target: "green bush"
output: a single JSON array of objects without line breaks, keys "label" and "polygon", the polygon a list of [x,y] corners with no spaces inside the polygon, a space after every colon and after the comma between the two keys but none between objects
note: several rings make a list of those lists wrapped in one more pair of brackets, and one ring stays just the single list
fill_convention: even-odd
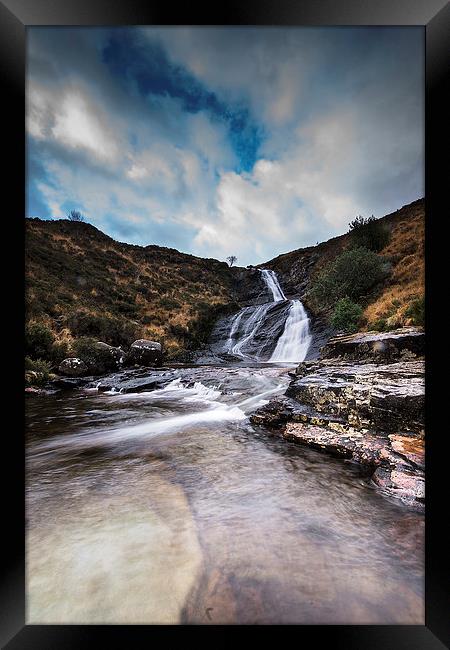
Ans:
[{"label": "green bush", "polygon": [[105,342],[114,346],[129,345],[138,338],[140,333],[137,325],[125,319],[93,314],[81,310],[77,310],[68,316],[67,323],[74,337],[81,337],[94,338]]},{"label": "green bush", "polygon": [[25,355],[33,359],[48,359],[51,355],[52,348],[54,341],[54,334],[48,327],[41,323],[30,323],[26,325],[25,332]]},{"label": "green bush", "polygon": [[49,380],[51,369],[51,364],[47,361],[40,359],[31,359],[28,355],[25,358],[25,383],[27,386],[34,385],[43,385]]},{"label": "green bush", "polygon": [[311,298],[321,307],[326,307],[334,304],[339,300],[346,297],[352,300],[356,300],[366,295],[387,276],[388,272],[386,261],[375,253],[362,247],[358,247],[343,252],[314,278],[311,291]]},{"label": "green bush", "polygon": [[335,329],[342,330],[351,333],[358,331],[358,327],[363,311],[360,305],[350,300],[350,299],[346,297],[340,299],[336,305],[331,320],[331,324]]},{"label": "green bush", "polygon": [[421,296],[421,298],[414,300],[410,305],[405,312],[405,317],[412,318],[414,325],[421,326],[425,326],[425,298]]},{"label": "green bush", "polygon": [[349,231],[353,245],[377,252],[381,251],[388,243],[390,238],[390,231],[386,225],[373,216],[366,218],[359,216],[352,221],[349,225]]}]

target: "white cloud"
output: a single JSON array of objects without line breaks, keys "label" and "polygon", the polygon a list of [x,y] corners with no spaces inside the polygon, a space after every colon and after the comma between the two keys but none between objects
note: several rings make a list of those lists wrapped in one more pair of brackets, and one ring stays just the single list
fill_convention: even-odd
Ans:
[{"label": "white cloud", "polygon": [[107,162],[115,162],[118,156],[118,149],[111,132],[102,124],[104,116],[91,112],[88,104],[81,94],[69,92],[63,99],[61,104],[55,108],[54,119],[54,125],[52,129],[52,135],[59,142],[66,146],[75,148],[80,147],[86,149],[90,153]]},{"label": "white cloud", "polygon": [[27,90],[27,130],[44,172],[34,185],[55,217],[65,216],[65,204],[72,202],[80,206],[91,222],[118,238],[145,244],[155,242],[204,256],[224,257],[235,253],[242,264],[262,262],[281,253],[342,233],[353,216],[386,213],[423,194],[423,115],[419,88],[420,74],[412,72],[406,57],[397,56],[395,48],[404,36],[386,32],[384,46],[363,47],[360,59],[351,59],[356,34],[338,30],[328,37],[323,30],[257,29],[142,28],[141,33],[163,44],[172,63],[186,68],[210,92],[214,92],[224,107],[248,109],[252,124],[262,128],[265,136],[252,171],[239,173],[239,158],[231,143],[227,120],[206,110],[189,113],[175,96],[147,94],[145,98],[110,73],[97,56],[101,48],[92,30],[69,54],[70,72],[65,73],[65,45],[61,40],[57,56],[52,52],[50,36],[31,47],[33,62]]}]

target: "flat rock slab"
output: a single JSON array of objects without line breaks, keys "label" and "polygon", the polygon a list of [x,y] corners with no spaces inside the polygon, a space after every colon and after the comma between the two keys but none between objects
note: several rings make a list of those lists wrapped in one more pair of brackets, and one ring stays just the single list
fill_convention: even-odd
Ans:
[{"label": "flat rock slab", "polygon": [[390,362],[401,359],[411,359],[425,356],[425,333],[422,328],[414,327],[406,327],[388,332],[361,332],[351,335],[337,336],[329,340],[321,350],[321,358],[340,358],[357,360],[365,362],[373,361]]},{"label": "flat rock slab", "polygon": [[317,412],[341,417],[355,428],[374,429],[385,434],[402,432],[422,433],[424,425],[424,402],[425,398],[424,361],[406,361],[388,364],[357,364],[333,360],[323,360],[299,365],[297,376],[290,384],[286,392],[287,396],[293,398],[302,404],[312,406]]}]

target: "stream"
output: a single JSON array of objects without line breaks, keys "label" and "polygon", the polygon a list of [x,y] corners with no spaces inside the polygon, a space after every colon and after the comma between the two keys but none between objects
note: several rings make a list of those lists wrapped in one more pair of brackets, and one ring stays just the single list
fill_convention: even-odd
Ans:
[{"label": "stream", "polygon": [[[374,490],[358,465],[329,457],[317,451],[288,442],[250,423],[247,415],[274,396],[284,394],[295,364],[284,358],[306,353],[308,332],[301,302],[293,300],[288,308],[283,336],[291,328],[282,345],[274,341],[273,359],[250,359],[245,342],[239,350],[242,359],[236,363],[173,368],[171,380],[162,388],[140,392],[100,392],[95,386],[27,399],[26,544],[27,623],[266,624],[270,623],[339,624],[424,624],[424,516]],[[229,330],[223,349],[237,345],[259,325],[254,321],[253,328]],[[274,285],[274,302],[286,300],[280,288]],[[246,313],[238,320],[247,321],[252,316]]]}]

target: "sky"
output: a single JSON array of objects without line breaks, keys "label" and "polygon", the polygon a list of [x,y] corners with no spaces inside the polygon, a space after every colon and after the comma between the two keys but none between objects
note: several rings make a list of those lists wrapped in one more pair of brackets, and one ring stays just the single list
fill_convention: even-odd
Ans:
[{"label": "sky", "polygon": [[141,245],[158,244],[201,256],[225,260],[228,255],[237,255],[239,265],[259,264],[284,252],[315,244],[347,231],[349,222],[358,215],[381,217],[424,195],[424,41],[422,28],[200,27],[34,28],[28,28],[27,87],[27,161],[26,216],[47,219],[65,218],[72,208],[81,211],[86,220],[115,239]]}]

